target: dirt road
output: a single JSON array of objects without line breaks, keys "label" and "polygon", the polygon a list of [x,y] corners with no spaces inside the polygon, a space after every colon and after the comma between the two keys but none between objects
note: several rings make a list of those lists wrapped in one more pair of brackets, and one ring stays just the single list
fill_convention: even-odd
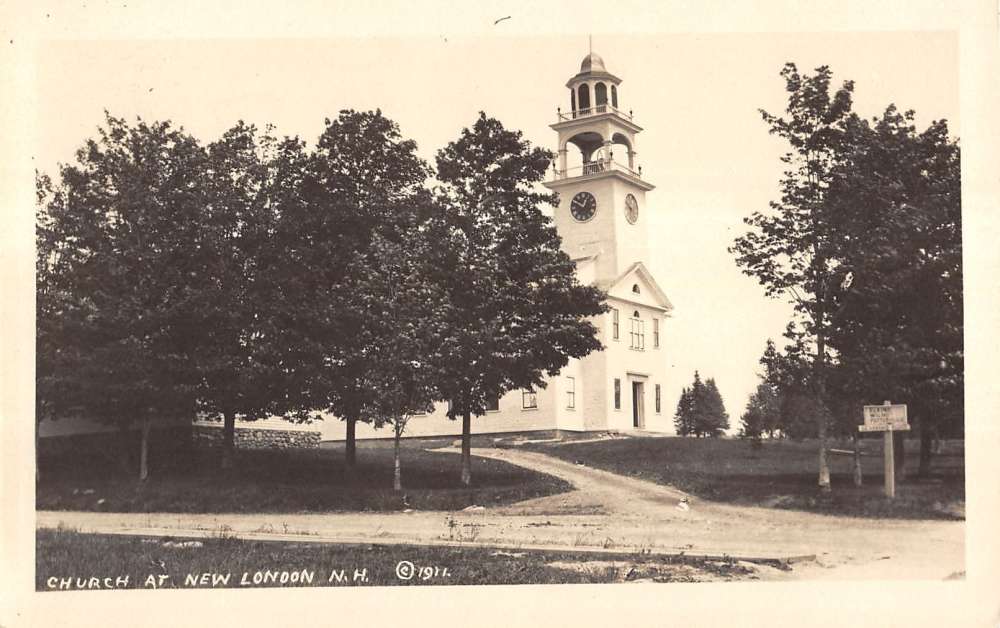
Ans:
[{"label": "dirt road", "polygon": [[[297,514],[243,514],[103,513],[44,511],[37,514],[37,527],[55,527],[60,524],[86,532],[211,535],[222,533],[251,538],[308,540],[321,542],[477,544],[529,548],[600,548],[631,551],[677,552],[757,558],[790,558],[815,555],[815,560],[796,562],[793,571],[774,577],[862,579],[866,578],[943,579],[964,572],[964,522],[881,520],[830,516],[787,510],[744,507],[703,501],[672,488],[570,463],[538,453],[503,449],[476,449],[474,455],[496,458],[562,478],[573,484],[576,490],[502,507],[452,512]],[[686,497],[688,510],[677,506]]]}]

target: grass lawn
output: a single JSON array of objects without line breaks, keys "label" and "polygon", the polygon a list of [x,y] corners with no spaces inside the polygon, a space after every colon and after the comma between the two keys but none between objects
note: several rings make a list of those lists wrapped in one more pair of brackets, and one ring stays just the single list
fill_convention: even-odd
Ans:
[{"label": "grass lawn", "polygon": [[[820,498],[816,486],[817,445],[815,440],[763,442],[759,449],[754,449],[749,442],[733,439],[659,438],[616,438],[596,442],[536,443],[524,447],[590,466],[663,484],[669,484],[702,498],[731,503],[870,517],[964,519],[964,449],[961,441],[949,441],[944,450],[933,458],[931,477],[916,478],[919,453],[917,440],[908,440],[904,480],[897,479],[897,495],[894,501],[887,500],[882,493],[884,482],[881,438],[862,440],[862,462],[864,486],[859,489],[853,486],[853,456],[832,454],[830,458],[832,496]],[[844,443],[833,448],[851,449],[851,445]]]},{"label": "grass lawn", "polygon": [[[197,540],[85,534],[70,531],[41,529],[36,533],[36,591],[116,588],[174,588],[240,588],[244,587],[505,584],[594,583],[646,580],[658,582],[755,579],[758,566],[730,561],[710,561],[680,557],[623,556],[599,557],[570,552],[501,551],[483,548],[396,546],[347,546],[303,543],[247,541],[229,538]],[[364,570],[364,578],[354,579],[355,571]]]},{"label": "grass lawn", "polygon": [[234,470],[225,473],[219,470],[217,453],[195,450],[156,457],[154,449],[147,482],[140,486],[132,472],[126,473],[117,462],[98,455],[66,455],[44,461],[36,497],[37,509],[127,512],[177,512],[200,513],[369,511],[401,510],[408,507],[419,510],[455,510],[471,505],[503,504],[569,490],[570,486],[562,480],[499,461],[473,457],[473,487],[465,488],[460,483],[460,458],[457,454],[431,452],[424,450],[449,444],[451,439],[436,441],[404,441],[401,456],[404,489],[400,494],[392,490],[392,441],[358,441],[358,470],[351,479],[344,476],[343,443],[324,443],[320,449],[268,450],[238,450]]}]

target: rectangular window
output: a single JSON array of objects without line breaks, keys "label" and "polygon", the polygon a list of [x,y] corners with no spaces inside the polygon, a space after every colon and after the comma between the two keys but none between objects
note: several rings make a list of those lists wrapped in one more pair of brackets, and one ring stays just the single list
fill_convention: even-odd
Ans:
[{"label": "rectangular window", "polygon": [[494,412],[499,411],[499,396],[495,396],[487,399],[485,409],[488,412]]},{"label": "rectangular window", "polygon": [[656,384],[654,389],[655,391],[655,411],[658,415],[661,411],[661,388],[660,384]]},{"label": "rectangular window", "polygon": [[575,409],[575,377],[566,377],[567,385],[567,409]]},{"label": "rectangular window", "polygon": [[526,389],[522,391],[522,409],[532,409],[537,408],[537,399],[535,391]]},{"label": "rectangular window", "polygon": [[614,407],[617,411],[621,409],[621,386],[620,379],[616,378],[614,380]]},{"label": "rectangular window", "polygon": [[611,308],[612,318],[612,335],[614,340],[619,340],[619,312],[617,308]]},{"label": "rectangular window", "polygon": [[659,348],[660,344],[659,337],[659,319],[655,318],[653,320],[653,344],[654,348]]},{"label": "rectangular window", "polygon": [[631,325],[630,338],[630,347],[639,350],[644,350],[644,321],[635,318],[630,320]]}]

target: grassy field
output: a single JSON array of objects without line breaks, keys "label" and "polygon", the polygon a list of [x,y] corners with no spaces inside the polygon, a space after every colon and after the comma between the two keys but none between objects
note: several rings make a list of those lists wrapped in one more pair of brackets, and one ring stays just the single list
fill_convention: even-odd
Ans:
[{"label": "grassy field", "polygon": [[[730,561],[710,561],[680,557],[623,556],[598,558],[574,552],[501,551],[484,548],[460,548],[400,546],[348,546],[302,543],[246,541],[228,538],[195,541],[164,538],[83,534],[70,531],[41,529],[36,534],[36,587],[38,591],[114,588],[164,588],[222,588],[308,586],[356,586],[593,583],[643,581],[661,582],[756,579],[758,566]],[[355,578],[355,573],[363,571],[363,577]]]},{"label": "grassy field", "polygon": [[[931,477],[915,478],[918,460],[918,442],[908,440],[904,480],[897,480],[897,498],[893,501],[885,499],[882,492],[884,480],[881,438],[862,440],[864,485],[859,489],[853,486],[853,455],[830,455],[832,496],[820,497],[816,489],[817,441],[764,441],[759,449],[754,449],[749,442],[733,439],[662,438],[615,438],[595,442],[535,443],[524,447],[590,466],[663,484],[669,484],[702,498],[745,505],[785,508],[868,517],[926,518],[947,519],[964,518],[964,450],[960,441],[949,442],[942,453],[934,456]],[[845,443],[835,447],[850,449],[851,445]]]},{"label": "grassy field", "polygon": [[460,484],[460,457],[454,454],[429,452],[424,449],[450,444],[451,440],[431,441],[404,441],[402,454],[403,492],[392,491],[392,443],[388,441],[364,441],[358,443],[358,470],[350,479],[344,475],[343,443],[325,444],[317,450],[238,450],[234,469],[225,473],[219,470],[217,453],[195,451],[152,459],[150,478],[140,486],[133,474],[124,472],[117,463],[102,456],[69,455],[51,459],[44,463],[36,499],[37,509],[125,512],[189,512],[193,513],[383,511],[411,508],[419,510],[455,510],[471,505],[503,504],[569,490],[569,485],[558,479],[499,461],[473,458],[473,486],[467,489]]}]

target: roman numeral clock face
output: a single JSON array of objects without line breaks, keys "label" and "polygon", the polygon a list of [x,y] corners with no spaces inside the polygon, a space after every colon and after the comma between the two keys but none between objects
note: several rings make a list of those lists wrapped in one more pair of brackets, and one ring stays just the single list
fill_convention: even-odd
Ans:
[{"label": "roman numeral clock face", "polygon": [[638,218],[639,210],[637,200],[632,194],[627,194],[625,201],[625,214],[627,221],[631,224],[635,224]]},{"label": "roman numeral clock face", "polygon": [[597,204],[595,197],[588,192],[580,192],[573,197],[570,206],[570,212],[574,219],[578,221],[583,222],[590,220],[596,212]]}]

